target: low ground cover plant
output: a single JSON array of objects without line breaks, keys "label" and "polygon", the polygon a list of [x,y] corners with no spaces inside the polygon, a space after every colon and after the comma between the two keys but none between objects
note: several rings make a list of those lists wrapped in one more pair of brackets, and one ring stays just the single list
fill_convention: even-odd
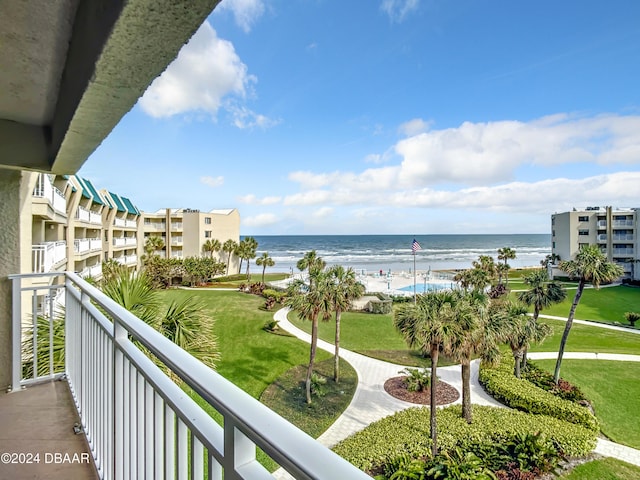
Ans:
[{"label": "low ground cover plant", "polygon": [[538,367],[535,363],[529,362],[526,368],[522,373],[522,378],[545,390],[550,392],[559,397],[570,401],[584,405],[589,400],[579,388],[567,381],[561,378],[557,385],[553,380],[553,375],[546,371]]},{"label": "low ground cover plant", "polygon": [[[493,444],[508,445],[513,441],[513,451],[517,451],[516,457],[531,446],[516,448],[527,435],[539,436],[537,442],[550,447],[561,455],[569,457],[581,457],[587,455],[596,445],[596,432],[578,425],[547,416],[529,414],[514,410],[474,405],[474,421],[469,425],[461,416],[461,407],[457,405],[438,410],[439,440],[440,452],[451,452],[458,447],[465,455],[469,452],[489,457],[484,450],[491,450]],[[411,408],[380,420],[336,445],[334,451],[358,467],[371,474],[384,474],[388,466],[405,454],[410,460],[430,459],[429,408]],[[555,460],[549,459],[552,465]]]},{"label": "low ground cover plant", "polygon": [[399,372],[397,372],[405,375],[404,381],[408,391],[413,392],[420,392],[431,387],[431,381],[430,372],[426,369],[406,368]]},{"label": "low ground cover plant", "polygon": [[500,363],[493,367],[481,366],[479,374],[479,380],[486,390],[499,401],[512,408],[539,415],[545,415],[557,418],[572,423],[577,424],[594,431],[599,431],[598,421],[588,408],[557,396],[550,392],[543,389],[524,379],[518,379],[513,374],[513,361],[507,357],[503,357]]}]

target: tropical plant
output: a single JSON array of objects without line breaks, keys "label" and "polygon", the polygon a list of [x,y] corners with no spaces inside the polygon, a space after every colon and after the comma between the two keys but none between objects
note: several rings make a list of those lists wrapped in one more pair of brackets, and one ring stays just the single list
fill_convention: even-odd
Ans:
[{"label": "tropical plant", "polygon": [[261,256],[260,257],[256,259],[256,265],[261,266],[263,267],[262,276],[262,283],[264,283],[265,276],[265,272],[267,267],[271,267],[275,265],[275,261],[269,256],[268,252],[263,252]]},{"label": "tropical plant", "polygon": [[303,271],[307,270],[309,275],[309,281],[311,284],[316,273],[324,269],[326,264],[322,258],[318,256],[315,250],[313,250],[306,253],[303,258],[298,261],[296,265],[299,270]]},{"label": "tropical plant", "polygon": [[301,280],[296,280],[288,285],[287,292],[287,299],[285,304],[297,313],[301,318],[312,322],[312,327],[309,362],[305,382],[306,400],[308,404],[312,404],[311,391],[311,378],[316,355],[318,334],[318,320],[321,318],[326,321],[330,318],[332,311],[332,305],[328,275],[322,270],[314,270],[312,276],[308,285]]},{"label": "tropical plant", "polygon": [[221,242],[217,239],[212,239],[210,238],[205,241],[202,247],[203,253],[210,257],[213,257],[213,253],[220,251],[222,247]]},{"label": "tropical plant", "polygon": [[[540,312],[554,304],[562,302],[566,297],[566,291],[562,285],[558,282],[549,280],[547,270],[542,269],[523,275],[523,283],[528,286],[528,290],[517,293],[517,299],[526,305],[533,306],[533,320],[537,322]],[[525,349],[522,359],[522,368],[526,367],[526,363],[527,349]]]},{"label": "tropical plant", "polygon": [[121,264],[114,259],[110,258],[102,262],[102,278],[104,282],[120,274],[120,272],[127,269],[126,265]]},{"label": "tropical plant", "polygon": [[606,256],[601,251],[598,245],[587,245],[578,252],[574,260],[564,261],[560,261],[559,268],[567,274],[570,278],[578,278],[579,281],[577,289],[569,314],[561,340],[556,364],[554,374],[554,379],[557,384],[560,377],[560,370],[565,347],[573,322],[576,309],[579,303],[585,286],[587,282],[591,282],[594,288],[598,289],[601,283],[605,283],[610,282],[620,277],[623,273],[622,267],[608,260]]},{"label": "tropical plant", "polygon": [[[438,292],[429,292],[416,298],[416,304],[404,304],[399,306],[394,314],[394,325],[404,338],[410,348],[418,348],[424,352],[429,352],[431,363],[430,380],[433,386],[437,380],[437,367],[440,350],[448,351],[456,333],[457,328],[453,320],[453,311],[455,307],[455,301],[459,293],[444,291]],[[436,411],[437,409],[436,389],[432,388],[430,396],[430,423],[431,449],[433,457],[438,454]]]},{"label": "tropical plant", "polygon": [[551,254],[546,255],[544,259],[540,261],[540,263],[544,268],[548,268],[550,264],[551,265],[555,265],[558,261],[562,260],[558,254],[553,253]]},{"label": "tropical plant", "polygon": [[[56,309],[53,316],[46,316],[38,315],[36,322],[36,352],[34,352],[34,338],[33,325],[23,325],[21,354],[22,358],[22,377],[28,379],[55,373],[63,373],[65,368],[65,313],[64,306]],[[37,368],[34,374],[34,353],[37,359]],[[52,364],[54,370],[49,370]]]},{"label": "tropical plant", "polygon": [[420,392],[427,388],[430,388],[432,384],[430,374],[426,369],[410,368],[406,368],[398,372],[405,375],[404,381],[408,391],[413,392]]},{"label": "tropical plant", "polygon": [[624,317],[625,315],[625,318],[629,323],[632,327],[635,327],[635,323],[639,320],[640,320],[640,313],[634,312],[625,312]]},{"label": "tropical plant", "polygon": [[188,257],[183,260],[182,264],[185,275],[189,277],[190,283],[191,285],[198,284],[204,284],[208,280],[219,274],[223,273],[225,267],[224,264],[211,257]]},{"label": "tropical plant", "polygon": [[145,240],[144,249],[146,255],[145,259],[148,261],[157,251],[161,250],[165,247],[165,243],[163,237],[159,235],[151,235]]},{"label": "tropical plant", "polygon": [[235,253],[237,251],[238,247],[238,243],[231,239],[227,239],[224,243],[222,247],[223,252],[227,253],[228,254],[227,263],[226,275],[230,274],[229,273],[229,268],[231,260],[231,255]]},{"label": "tropical plant", "polygon": [[348,310],[353,306],[353,301],[361,297],[365,292],[365,287],[357,280],[355,272],[352,268],[345,269],[340,265],[335,265],[328,270],[330,291],[331,299],[335,313],[335,317],[336,325],[335,329],[334,354],[334,382],[339,383],[339,354],[340,342],[341,316],[343,312]]},{"label": "tropical plant", "polygon": [[500,272],[505,274],[505,282],[508,288],[508,271],[510,268],[507,261],[516,258],[516,251],[509,247],[504,247],[499,249],[498,250],[498,259],[504,261],[503,265],[506,267],[503,272]]},{"label": "tropical plant", "polygon": [[183,265],[183,260],[180,258],[163,258],[159,256],[153,255],[145,262],[143,269],[144,272],[148,277],[154,289],[161,288],[168,288],[171,284],[174,277],[182,277],[185,273]]},{"label": "tropical plant", "polygon": [[502,333],[503,340],[506,341],[510,348],[514,359],[514,375],[520,379],[524,353],[529,347],[531,343],[540,343],[552,333],[552,328],[548,325],[543,323],[539,323],[533,318],[528,315],[527,307],[523,304],[512,301],[508,301],[497,304],[492,304],[491,313],[495,317],[498,322],[503,322]]}]

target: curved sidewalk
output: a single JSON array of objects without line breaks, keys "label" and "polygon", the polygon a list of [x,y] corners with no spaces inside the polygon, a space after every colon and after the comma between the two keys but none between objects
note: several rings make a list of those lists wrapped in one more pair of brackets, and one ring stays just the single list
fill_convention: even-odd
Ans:
[{"label": "curved sidewalk", "polygon": [[[351,403],[342,414],[318,439],[323,445],[330,447],[374,422],[399,411],[419,405],[402,401],[393,397],[385,392],[383,386],[387,379],[396,376],[405,366],[378,360],[341,348],[340,356],[352,365],[358,376],[358,384]],[[605,456],[610,456],[640,466],[640,451],[603,439],[598,439],[595,452]],[[471,366],[471,400],[473,404],[505,407],[484,391],[478,380],[479,361],[475,360]],[[595,353],[565,352],[564,359],[590,359],[640,362],[640,355],[628,355]],[[289,308],[282,308],[273,315],[282,328],[305,342],[310,343],[311,336],[293,325],[287,318]],[[438,367],[438,377],[461,392],[462,387],[460,366]],[[537,359],[557,358],[557,352],[530,352],[528,358]],[[334,345],[318,338],[318,347],[334,354]],[[281,469],[275,474],[276,478],[291,478]],[[614,326],[595,324],[600,327],[618,329]],[[455,403],[461,404],[461,396]]]}]

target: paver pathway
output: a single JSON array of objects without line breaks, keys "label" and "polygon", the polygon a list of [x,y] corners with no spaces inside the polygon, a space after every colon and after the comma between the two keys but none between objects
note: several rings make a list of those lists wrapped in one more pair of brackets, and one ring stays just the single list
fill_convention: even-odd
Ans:
[{"label": "paver pathway", "polygon": [[[326,446],[330,447],[374,422],[399,411],[418,405],[397,399],[386,393],[383,387],[385,381],[389,378],[398,376],[398,372],[407,367],[371,358],[342,348],[339,355],[352,365],[358,376],[358,384],[353,399],[345,411],[317,440]],[[595,453],[612,457],[640,466],[640,451],[603,439],[598,439]],[[471,404],[486,405],[500,407],[505,407],[485,392],[478,380],[479,361],[475,360],[471,366]],[[564,359],[590,359],[640,362],[640,355],[630,355],[581,352],[565,352]],[[312,336],[293,325],[287,318],[289,308],[282,308],[274,314],[274,319],[279,321],[279,326],[309,344]],[[438,368],[438,377],[461,392],[462,388],[460,365]],[[557,352],[529,352],[528,357],[532,359],[550,359],[557,358]],[[334,353],[334,345],[318,338],[318,348]],[[274,477],[280,479],[293,479],[283,468],[274,472]],[[586,323],[602,328],[630,331],[624,328],[575,320],[579,323]],[[455,403],[461,404],[461,396]]]}]

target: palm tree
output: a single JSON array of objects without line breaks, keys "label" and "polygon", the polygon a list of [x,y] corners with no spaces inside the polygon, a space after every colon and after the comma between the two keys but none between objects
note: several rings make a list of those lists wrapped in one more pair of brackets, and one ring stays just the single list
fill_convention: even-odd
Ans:
[{"label": "palm tree", "polygon": [[514,360],[514,375],[520,379],[521,367],[524,359],[524,355],[531,343],[537,343],[541,342],[552,333],[552,328],[548,325],[543,323],[539,323],[532,317],[528,315],[527,306],[521,303],[511,301],[495,303],[492,314],[497,322],[502,322],[501,330],[503,335],[503,341],[507,342],[511,349]]},{"label": "palm tree", "polygon": [[301,271],[307,270],[309,274],[309,278],[310,284],[312,281],[315,274],[325,268],[326,264],[322,258],[318,256],[315,250],[313,250],[306,253],[303,258],[298,261],[296,267]]},{"label": "palm tree", "polygon": [[262,278],[262,282],[264,285],[265,276],[265,272],[267,267],[271,267],[275,265],[275,261],[269,256],[268,252],[263,252],[263,253],[256,261],[256,265],[261,266],[263,266]]},{"label": "palm tree", "polygon": [[309,362],[305,382],[306,400],[307,404],[312,404],[311,391],[311,378],[316,355],[318,332],[318,321],[320,317],[324,320],[328,320],[331,316],[332,306],[330,291],[329,277],[324,270],[314,271],[313,279],[308,286],[301,280],[296,280],[290,284],[287,289],[287,296],[286,305],[296,312],[301,318],[312,322],[312,327]]},{"label": "palm tree", "polygon": [[[514,259],[516,258],[516,251],[509,247],[504,247],[499,249],[498,250],[498,259],[504,261],[504,266],[508,266],[507,260]],[[508,287],[508,267],[507,272],[505,279],[506,279],[506,286]]]},{"label": "palm tree", "polygon": [[245,246],[243,251],[244,257],[247,261],[246,275],[249,282],[250,276],[249,272],[250,268],[250,260],[256,257],[258,245],[258,243],[254,238],[249,236],[244,238],[241,243],[245,242],[244,243]]},{"label": "palm tree", "polygon": [[224,243],[222,247],[222,250],[228,254],[228,256],[226,274],[227,275],[229,274],[229,270],[231,255],[237,251],[238,245],[234,240],[230,239],[229,239],[224,242]]},{"label": "palm tree", "polygon": [[[517,293],[517,299],[526,305],[534,307],[533,314],[533,321],[537,322],[540,311],[554,304],[562,302],[566,297],[566,291],[561,284],[555,281],[549,281],[547,270],[542,269],[523,275],[523,282],[530,287],[529,290]],[[526,361],[527,349],[524,350],[522,361],[522,368],[526,368]]]},{"label": "palm tree", "polygon": [[601,283],[608,283],[620,277],[624,272],[622,267],[608,260],[597,245],[587,245],[580,250],[576,255],[575,260],[561,261],[558,267],[563,271],[571,278],[579,278],[578,286],[569,314],[563,335],[561,339],[559,351],[554,373],[554,381],[558,383],[564,350],[572,325],[576,309],[580,301],[586,282],[591,282],[594,288],[598,289]]},{"label": "palm tree", "polygon": [[457,293],[446,291],[431,292],[418,296],[416,304],[409,303],[401,305],[394,313],[394,326],[402,335],[410,348],[418,348],[424,352],[428,351],[431,359],[431,367],[430,376],[431,380],[430,407],[430,432],[432,444],[432,456],[436,456],[438,452],[437,441],[436,393],[437,375],[437,367],[440,351],[449,351],[457,328],[453,320],[453,307]]},{"label": "palm tree", "polygon": [[165,245],[164,239],[159,235],[150,235],[146,240],[144,246],[144,250],[147,256],[147,260],[149,258],[158,251],[164,249]]},{"label": "palm tree", "polygon": [[334,369],[334,382],[339,383],[339,356],[341,313],[351,308],[353,301],[361,297],[365,292],[365,287],[357,280],[355,272],[351,267],[346,270],[340,265],[335,265],[328,270],[328,274],[330,278],[330,292],[336,319],[335,338]]},{"label": "palm tree", "polygon": [[204,254],[205,253],[209,258],[213,257],[213,253],[216,252],[220,251],[221,247],[222,247],[221,242],[217,239],[209,239],[204,242],[202,249]]}]

